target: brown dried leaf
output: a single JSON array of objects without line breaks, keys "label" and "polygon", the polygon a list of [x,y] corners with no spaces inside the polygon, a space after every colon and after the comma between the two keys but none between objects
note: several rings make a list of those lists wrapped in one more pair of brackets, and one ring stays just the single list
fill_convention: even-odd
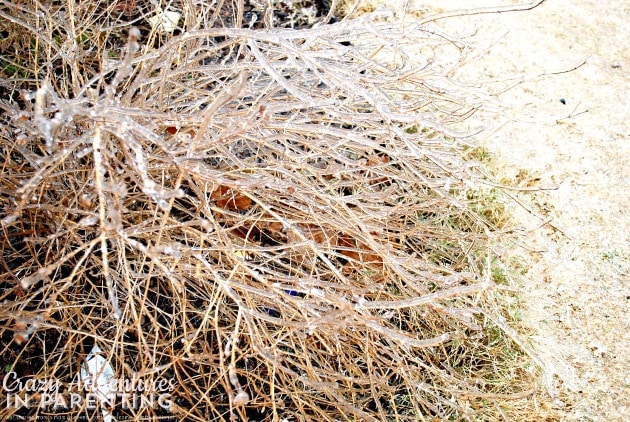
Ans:
[{"label": "brown dried leaf", "polygon": [[250,198],[244,195],[243,195],[229,187],[221,186],[211,194],[211,199],[215,201],[216,206],[223,209],[234,211],[242,211],[246,210],[250,207],[252,202]]}]

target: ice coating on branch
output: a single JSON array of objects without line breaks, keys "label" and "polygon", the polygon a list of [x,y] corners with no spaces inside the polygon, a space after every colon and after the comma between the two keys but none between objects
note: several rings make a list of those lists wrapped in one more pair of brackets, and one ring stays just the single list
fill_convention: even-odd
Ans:
[{"label": "ice coating on branch", "polygon": [[20,283],[22,288],[26,290],[30,288],[30,286],[48,278],[49,269],[45,267],[39,269],[34,273],[22,279]]}]

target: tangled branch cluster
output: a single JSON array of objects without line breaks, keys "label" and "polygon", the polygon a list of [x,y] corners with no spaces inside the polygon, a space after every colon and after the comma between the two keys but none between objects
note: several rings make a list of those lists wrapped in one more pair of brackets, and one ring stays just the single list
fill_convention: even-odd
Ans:
[{"label": "tangled branch cluster", "polygon": [[104,349],[119,378],[173,379],[177,382],[171,409],[115,409],[114,413],[139,417],[173,415],[180,419],[203,421],[223,417],[276,420],[283,418],[377,420],[460,417],[482,411],[489,401],[504,399],[519,388],[491,383],[493,348],[505,346],[493,327],[492,280],[482,275],[488,231],[494,228],[467,204],[462,194],[475,176],[474,170],[462,157],[472,134],[458,132],[457,125],[474,111],[465,95],[450,84],[448,70],[439,59],[413,63],[404,53],[420,45],[426,50],[449,41],[420,27],[393,28],[364,19],[300,31],[217,28],[196,30],[165,40],[160,47],[142,49],[139,30],[130,28],[126,49],[114,67],[68,81],[62,91],[57,80],[42,81],[38,89],[23,92],[20,104],[4,102],[5,122],[0,145],[2,157],[2,255],[4,274],[0,282],[3,355],[16,371],[45,378],[71,379],[93,342]]}]

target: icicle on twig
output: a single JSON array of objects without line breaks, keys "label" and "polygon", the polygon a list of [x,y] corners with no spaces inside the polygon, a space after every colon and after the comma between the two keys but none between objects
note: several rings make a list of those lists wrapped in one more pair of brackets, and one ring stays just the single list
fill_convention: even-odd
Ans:
[{"label": "icicle on twig", "polygon": [[130,27],[128,34],[127,50],[123,59],[112,81],[106,88],[106,97],[109,102],[112,101],[117,88],[121,81],[126,77],[131,74],[133,69],[131,63],[135,54],[139,49],[139,41],[141,34],[139,29],[135,27]]},{"label": "icicle on twig", "polygon": [[239,341],[238,336],[238,332],[242,315],[242,308],[239,308],[235,325],[235,328],[230,340],[226,346],[225,353],[226,355],[230,354],[230,363],[228,367],[228,378],[233,387],[237,390],[237,394],[231,397],[231,403],[238,407],[246,405],[250,400],[248,393],[244,390],[239,381],[235,369],[235,351]]},{"label": "icicle on twig", "polygon": [[106,213],[106,200],[104,190],[104,178],[105,170],[103,166],[102,141],[101,136],[101,128],[98,124],[95,129],[93,140],[93,151],[96,187],[99,203],[99,218],[101,227],[100,240],[102,260],[103,276],[105,280],[109,298],[111,304],[113,309],[113,314],[116,319],[120,318],[122,313],[119,307],[118,300],[109,271],[109,264],[107,242],[107,226],[108,228]]}]

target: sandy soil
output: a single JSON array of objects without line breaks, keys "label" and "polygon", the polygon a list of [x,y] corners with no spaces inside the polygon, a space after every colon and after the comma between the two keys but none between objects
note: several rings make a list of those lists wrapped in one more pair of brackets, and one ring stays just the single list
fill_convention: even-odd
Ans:
[{"label": "sandy soil", "polygon": [[[586,61],[574,71],[532,79],[501,95],[502,101],[526,112],[512,115],[515,119],[481,140],[501,158],[497,170],[500,178],[512,184],[552,189],[516,195],[532,213],[517,208],[518,219],[526,228],[530,248],[536,251],[527,255],[531,268],[523,280],[526,322],[535,331],[532,340],[550,376],[547,385],[564,420],[597,421],[630,420],[630,251],[629,243],[630,223],[630,124],[627,120],[630,108],[630,0],[547,0],[533,11],[469,16],[438,23],[444,28],[457,31],[475,29],[488,39],[505,34],[471,70],[488,79],[499,79],[510,73],[534,75],[570,69]],[[514,1],[439,0],[429,2],[432,8],[449,10],[494,4],[513,5]]]}]

